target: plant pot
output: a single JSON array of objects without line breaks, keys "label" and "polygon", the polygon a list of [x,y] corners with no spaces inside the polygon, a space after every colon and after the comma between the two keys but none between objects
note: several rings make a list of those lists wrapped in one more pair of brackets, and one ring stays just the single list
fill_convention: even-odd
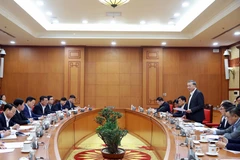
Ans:
[{"label": "plant pot", "polygon": [[125,154],[125,150],[121,148],[118,148],[118,153],[114,154],[112,154],[108,152],[108,148],[103,148],[101,152],[102,152],[102,154],[103,158],[108,159],[123,159],[123,158]]}]

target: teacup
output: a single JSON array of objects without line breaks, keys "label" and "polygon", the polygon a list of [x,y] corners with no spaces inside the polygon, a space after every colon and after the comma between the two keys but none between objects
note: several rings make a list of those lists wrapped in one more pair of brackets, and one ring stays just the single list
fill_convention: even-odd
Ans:
[{"label": "teacup", "polygon": [[28,151],[32,150],[31,143],[31,141],[25,141],[23,142],[23,146],[22,150],[27,151]]},{"label": "teacup", "polygon": [[219,148],[214,144],[209,144],[208,148],[208,152],[211,154],[215,154],[219,152]]},{"label": "teacup", "polygon": [[200,137],[200,141],[207,141],[206,134],[201,134]]}]

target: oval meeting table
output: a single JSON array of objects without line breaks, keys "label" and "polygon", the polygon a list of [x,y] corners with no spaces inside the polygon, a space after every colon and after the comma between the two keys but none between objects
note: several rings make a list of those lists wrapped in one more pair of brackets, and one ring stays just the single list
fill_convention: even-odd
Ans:
[{"label": "oval meeting table", "polygon": [[[187,157],[188,149],[186,146],[184,147],[176,145],[184,142],[185,138],[177,135],[180,131],[175,129],[174,125],[169,124],[163,119],[159,119],[149,115],[128,109],[114,109],[117,111],[122,113],[123,117],[119,119],[119,123],[120,127],[128,130],[130,134],[136,137],[145,143],[152,148],[158,160],[174,160],[176,154],[180,154],[180,158]],[[94,109],[94,110],[85,112],[81,112],[77,114],[71,116],[60,121],[56,124],[49,128],[39,140],[39,142],[43,142],[39,147],[39,148],[36,152],[36,157],[42,157],[46,160],[63,160],[68,158],[71,153],[82,141],[96,133],[95,130],[98,125],[94,120],[98,113],[102,109]],[[202,160],[231,159],[240,159],[240,154],[235,154],[225,150],[221,149],[216,157],[204,155],[203,157],[198,157]],[[17,160],[21,157],[25,157],[28,156],[28,153],[22,153],[20,148],[16,148],[13,152],[4,153],[0,153],[0,160]],[[22,137],[18,137],[14,140],[1,140],[6,143],[9,142],[21,142],[25,141],[28,137],[24,136]],[[208,151],[208,143],[201,143],[201,146],[204,153]]]}]

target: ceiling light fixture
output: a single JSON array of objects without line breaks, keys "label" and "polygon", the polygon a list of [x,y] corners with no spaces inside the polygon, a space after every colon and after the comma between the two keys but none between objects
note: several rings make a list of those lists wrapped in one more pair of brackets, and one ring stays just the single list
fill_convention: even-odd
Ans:
[{"label": "ceiling light fixture", "polygon": [[160,43],[163,45],[164,45],[168,44],[165,42]]},{"label": "ceiling light fixture", "polygon": [[218,42],[214,42],[213,45],[213,46],[217,46],[218,44]]},{"label": "ceiling light fixture", "polygon": [[240,35],[240,32],[235,32],[234,35],[236,36]]},{"label": "ceiling light fixture", "polygon": [[180,13],[176,13],[175,12],[174,17],[179,17],[180,15]]},{"label": "ceiling light fixture", "polygon": [[112,40],[111,45],[116,45],[116,43],[117,42],[113,41]]},{"label": "ceiling light fixture", "polygon": [[61,44],[64,45],[67,43],[65,41],[61,41]]},{"label": "ceiling light fixture", "polygon": [[147,23],[145,22],[147,21],[140,21],[140,25],[141,23],[142,25]]},{"label": "ceiling light fixture", "polygon": [[52,12],[48,11],[47,10],[46,15],[51,16],[52,14]]},{"label": "ceiling light fixture", "polygon": [[188,7],[189,5],[189,3],[188,2],[184,2],[183,4],[182,2],[182,7]]},{"label": "ceiling light fixture", "polygon": [[10,41],[11,44],[15,44],[15,41]]},{"label": "ceiling light fixture", "polygon": [[83,24],[87,24],[89,22],[87,20],[83,20],[82,22]]},{"label": "ceiling light fixture", "polygon": [[98,1],[105,5],[110,6],[114,8],[118,6],[124,5],[125,4],[129,2],[131,0],[100,0]]}]

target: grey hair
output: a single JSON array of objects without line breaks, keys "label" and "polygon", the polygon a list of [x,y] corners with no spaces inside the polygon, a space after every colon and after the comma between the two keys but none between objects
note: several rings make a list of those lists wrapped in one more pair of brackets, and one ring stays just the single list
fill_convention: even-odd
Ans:
[{"label": "grey hair", "polygon": [[195,87],[197,85],[196,81],[192,80],[189,80],[188,83],[192,83]]}]

